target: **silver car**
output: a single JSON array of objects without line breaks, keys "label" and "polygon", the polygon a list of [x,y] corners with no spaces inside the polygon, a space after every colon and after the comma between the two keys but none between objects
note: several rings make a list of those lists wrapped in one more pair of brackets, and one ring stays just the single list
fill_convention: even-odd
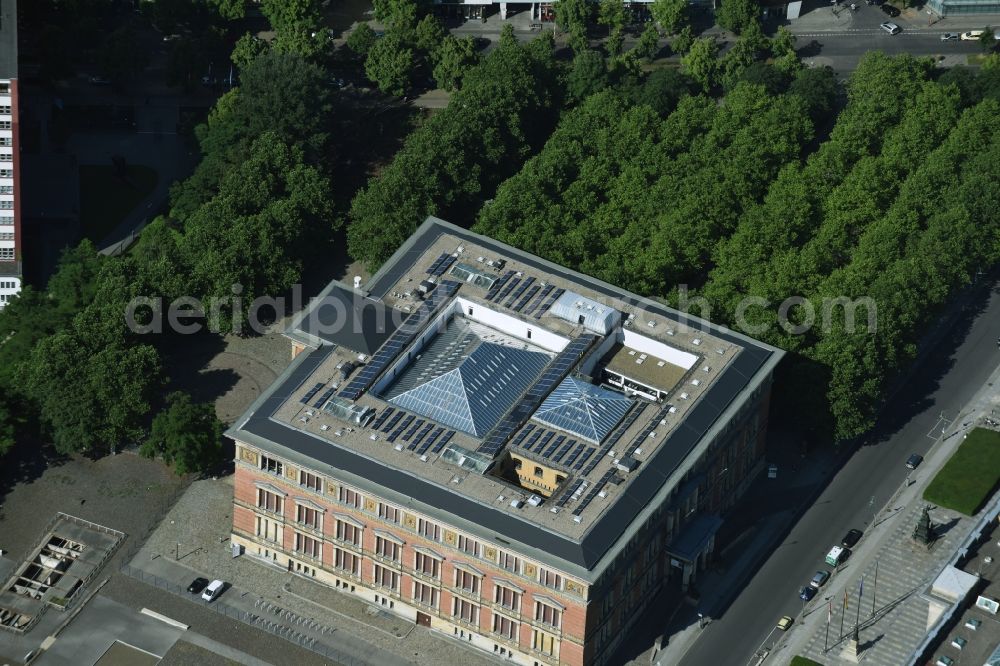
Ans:
[{"label": "silver car", "polygon": [[810,586],[814,588],[819,589],[827,582],[830,576],[830,572],[826,570],[818,570],[812,578],[810,582]]}]

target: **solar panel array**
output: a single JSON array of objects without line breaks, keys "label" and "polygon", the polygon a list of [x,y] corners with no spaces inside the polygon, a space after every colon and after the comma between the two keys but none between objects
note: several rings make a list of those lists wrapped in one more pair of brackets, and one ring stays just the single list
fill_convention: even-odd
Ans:
[{"label": "solar panel array", "polygon": [[628,456],[632,455],[637,448],[643,443],[667,415],[671,406],[670,404],[664,404],[657,413],[655,417],[643,431],[639,433],[623,454],[622,457]]},{"label": "solar panel array", "polygon": [[576,472],[577,471],[581,470],[584,465],[591,456],[595,453],[596,449],[595,447],[588,447],[581,457],[577,461],[573,468]]},{"label": "solar panel array", "polygon": [[598,495],[599,493],[611,478],[615,475],[616,471],[610,468],[591,489],[581,503],[573,510],[573,514],[579,516]]},{"label": "solar panel array", "polygon": [[516,286],[521,282],[521,278],[513,277],[496,296],[494,300],[498,303],[501,303]]},{"label": "solar panel array", "polygon": [[440,438],[434,446],[432,450],[432,454],[438,454],[445,446],[451,439],[455,435],[455,431],[449,430]]},{"label": "solar panel array", "polygon": [[565,490],[555,504],[558,507],[563,507],[585,482],[586,479],[580,478]]},{"label": "solar panel array", "polygon": [[513,307],[514,311],[521,312],[522,310],[541,288],[539,285],[533,285],[528,291]]},{"label": "solar panel array", "polygon": [[514,302],[521,297],[524,293],[535,281],[535,277],[528,277],[520,283],[520,284],[510,295],[509,299],[504,303],[504,307],[511,308]]},{"label": "solar panel array", "polygon": [[434,424],[428,423],[416,435],[407,448],[409,450],[414,450],[424,439],[434,427]]},{"label": "solar panel array", "polygon": [[382,430],[383,433],[387,433],[391,431],[406,414],[404,411],[399,411],[383,425]]},{"label": "solar panel array", "polygon": [[532,412],[543,399],[582,357],[585,352],[595,343],[596,336],[592,334],[584,334],[570,341],[567,345],[556,357],[522,399],[510,412],[507,416],[498,423],[478,448],[477,452],[492,456],[496,455],[514,432],[529,418]]},{"label": "solar panel array", "polygon": [[410,424],[415,418],[413,415],[407,415],[406,417],[386,438],[389,443],[394,442]]},{"label": "solar panel array", "polygon": [[395,410],[396,409],[392,407],[388,407],[390,408],[385,409],[380,413],[378,415],[372,423],[371,426],[373,430],[379,430],[388,418],[392,415]]},{"label": "solar panel array", "polygon": [[542,316],[565,291],[564,289],[560,288],[561,289],[556,289],[534,314],[534,318],[540,319]]},{"label": "solar panel array", "polygon": [[335,388],[331,387],[322,393],[320,397],[313,403],[312,407],[321,407],[326,401],[330,399],[336,390]]},{"label": "solar panel array", "polygon": [[[538,307],[540,303],[544,301],[546,296],[554,289],[554,285],[547,285],[543,287],[537,297],[529,306],[522,310],[518,309],[525,315],[530,315]],[[533,288],[532,292],[534,292]]]},{"label": "solar panel array", "polygon": [[456,257],[448,253],[444,253],[425,271],[432,276],[438,276],[443,275],[450,266],[456,261]]},{"label": "solar panel array", "polygon": [[414,313],[410,315],[380,348],[370,360],[338,395],[350,400],[355,400],[373,384],[375,380],[412,340],[428,320],[457,290],[460,285],[454,281],[442,281],[439,285]]},{"label": "solar panel array", "polygon": [[310,389],[306,393],[300,400],[300,403],[305,404],[324,386],[324,382],[320,382]]},{"label": "solar panel array", "polygon": [[488,301],[491,301],[495,297],[510,278],[515,275],[516,271],[509,271],[495,281],[487,292],[484,298]]},{"label": "solar panel array", "polygon": [[444,427],[438,427],[427,439],[426,438],[416,451],[417,455],[424,455],[427,451],[445,431]]},{"label": "solar panel array", "polygon": [[567,459],[565,463],[566,467],[571,467],[584,451],[588,447],[583,443],[579,443]]},{"label": "solar panel array", "polygon": [[409,441],[421,425],[425,424],[425,419],[418,419],[406,432],[402,437],[403,441]]}]

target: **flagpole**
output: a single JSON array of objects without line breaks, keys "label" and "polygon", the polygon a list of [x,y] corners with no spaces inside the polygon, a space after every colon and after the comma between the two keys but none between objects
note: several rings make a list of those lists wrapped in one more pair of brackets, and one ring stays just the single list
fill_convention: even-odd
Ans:
[{"label": "flagpole", "polygon": [[848,607],[848,593],[845,589],[843,608],[841,619],[840,633],[839,635],[842,639],[844,635],[844,620]]},{"label": "flagpole", "polygon": [[826,627],[824,646],[824,654],[829,650],[828,643],[830,623],[832,618],[832,600],[828,602],[828,621]]},{"label": "flagpole", "polygon": [[874,581],[872,607],[871,616],[874,617],[876,610],[877,579],[878,569],[878,565],[879,563],[877,559],[875,564]]},{"label": "flagpole", "polygon": [[860,610],[862,602],[863,592],[863,577],[862,575],[859,587],[859,596],[856,613],[856,623],[855,625],[856,629],[859,625],[860,617]]}]

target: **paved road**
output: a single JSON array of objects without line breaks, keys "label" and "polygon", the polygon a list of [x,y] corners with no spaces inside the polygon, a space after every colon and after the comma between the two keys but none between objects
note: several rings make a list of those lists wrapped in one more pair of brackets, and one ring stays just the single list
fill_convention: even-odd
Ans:
[{"label": "paved road", "polygon": [[953,420],[1000,362],[996,341],[1000,335],[1000,288],[996,286],[980,308],[959,322],[904,390],[894,400],[874,436],[874,445],[862,447],[852,456],[731,605],[709,625],[683,659],[684,666],[745,666],[773,629],[775,621],[783,615],[796,615],[802,608],[796,592],[823,563],[824,554],[849,528],[867,528],[875,512],[889,499],[906,477],[905,459],[911,452],[926,454],[942,427],[941,414]]}]

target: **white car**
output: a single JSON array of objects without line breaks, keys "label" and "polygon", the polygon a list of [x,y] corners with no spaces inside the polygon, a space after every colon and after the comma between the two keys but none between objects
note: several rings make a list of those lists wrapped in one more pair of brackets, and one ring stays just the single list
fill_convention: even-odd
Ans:
[{"label": "white car", "polygon": [[214,601],[222,592],[225,585],[224,581],[217,579],[215,579],[208,585],[202,593],[202,599],[208,602]]},{"label": "white car", "polygon": [[960,39],[962,40],[969,41],[978,40],[983,34],[985,30],[970,30],[961,34]]}]

